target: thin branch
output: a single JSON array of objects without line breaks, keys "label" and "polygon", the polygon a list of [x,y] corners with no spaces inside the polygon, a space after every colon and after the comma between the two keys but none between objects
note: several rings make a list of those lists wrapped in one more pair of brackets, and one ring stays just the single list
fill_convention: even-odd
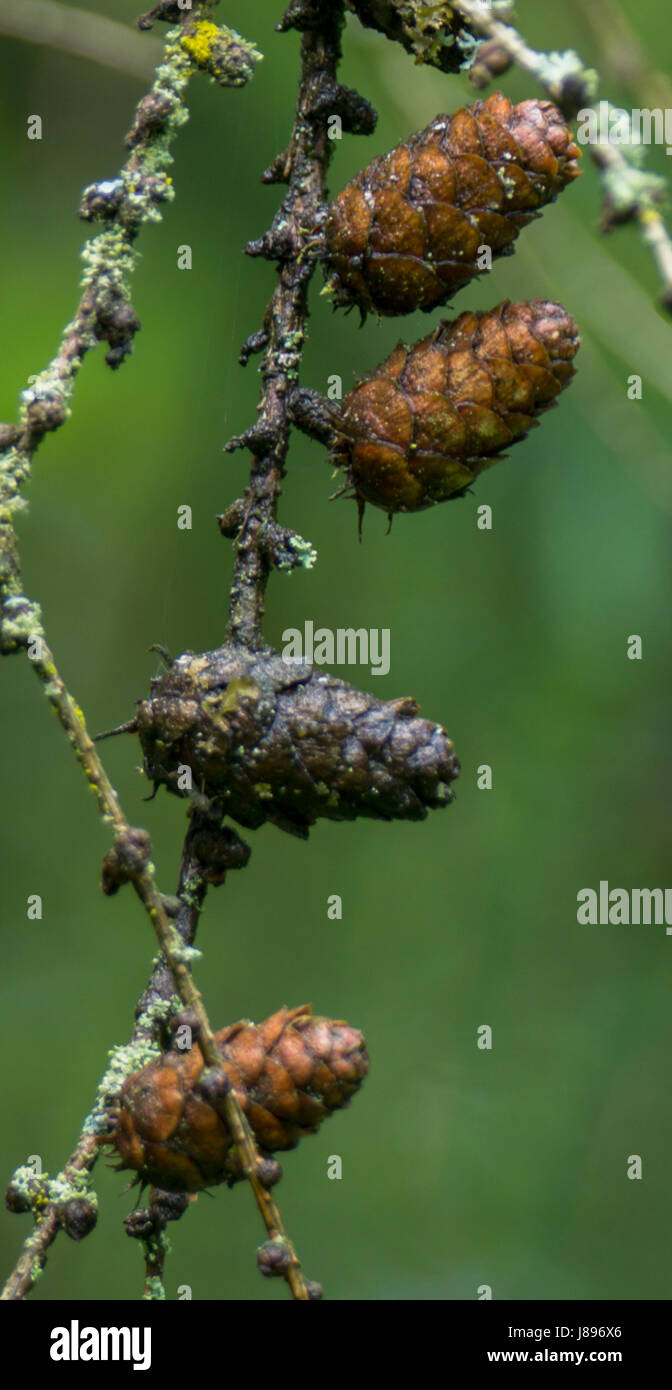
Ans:
[{"label": "thin branch", "polygon": [[[320,234],[326,198],[326,177],[333,142],[328,137],[328,117],[341,108],[346,129],[372,129],[376,118],[368,104],[336,83],[344,9],[342,0],[307,2],[291,5],[279,27],[302,29],[301,72],[294,127],[289,147],[263,176],[265,182],[287,183],[289,188],[268,234],[246,248],[248,253],[279,261],[278,280],[264,319],[263,330],[248,340],[240,360],[245,362],[253,351],[264,350],[260,371],[262,382],[257,423],[245,434],[226,447],[248,447],[252,454],[250,481],[244,497],[219,521],[224,533],[236,536],[236,559],[230,597],[228,639],[254,647],[260,644],[265,587],[277,554],[275,522],[291,429],[289,402],[298,377],[308,314],[308,288],[322,249]],[[304,541],[305,550],[296,550],[294,564],[311,565],[315,555]]]},{"label": "thin branch", "polygon": [[162,45],[159,40],[143,38],[123,24],[92,12],[59,3],[54,0],[2,0],[0,7],[0,32],[10,37],[54,48],[143,80],[151,77],[161,57]]},{"label": "thin branch", "polygon": [[[131,152],[118,176],[85,189],[79,214],[84,220],[105,222],[107,226],[83,248],[83,291],[72,322],[68,324],[54,358],[23,395],[19,426],[0,426],[0,597],[4,604],[0,618],[0,651],[5,653],[25,644],[25,630],[14,640],[14,621],[6,601],[22,597],[13,515],[25,505],[19,495],[30,474],[32,456],[46,433],[56,429],[67,419],[76,378],[86,354],[100,342],[107,342],[106,362],[116,369],[131,351],[133,339],[140,326],[130,302],[130,278],[135,266],[134,242],[143,223],[161,219],[161,206],[175,197],[172,182],[166,171],[172,161],[170,149],[177,133],[189,117],[184,98],[188,81],[197,66],[207,66],[207,51],[203,58],[194,56],[193,35],[210,6],[194,15],[187,10],[188,20],[167,34],[164,56],[149,92],[140,104],[126,140]],[[250,78],[258,53],[231,31],[223,31],[229,37],[217,53],[217,80],[224,85],[238,85]]]},{"label": "thin branch", "polygon": [[596,93],[597,75],[585,67],[576,52],[547,53],[534,50],[513,26],[500,20],[479,0],[451,0],[453,7],[467,20],[474,31],[498,43],[521,69],[534,78],[569,116],[580,112],[587,128],[588,118],[592,112],[597,138],[590,146],[592,158],[602,173],[605,196],[605,213],[602,226],[605,230],[629,220],[636,220],[643,240],[651,251],[662,283],[661,305],[672,313],[672,241],[659,207],[664,193],[663,180],[641,169],[603,129],[602,113],[593,102]]},{"label": "thin branch", "polygon": [[143,1242],[143,1252],[145,1264],[145,1277],[143,1293],[143,1299],[149,1301],[165,1300],[164,1269],[166,1256],[168,1252],[165,1238],[162,1232]]},{"label": "thin branch", "polygon": [[52,1183],[47,1183],[47,1201],[36,1217],[34,1229],[24,1242],[20,1256],[0,1295],[0,1301],[20,1301],[31,1289],[42,1272],[46,1259],[46,1253],[61,1229],[61,1203],[55,1200],[55,1193],[79,1194],[86,1189],[86,1180],[97,1159],[99,1151],[95,1135],[82,1133],[74,1150],[63,1169]]},{"label": "thin branch", "polygon": [[[64,1193],[92,1173],[101,1151],[98,1141],[109,1107],[114,1104],[125,1078],[157,1053],[156,1037],[158,1028],[165,1020],[168,1006],[174,998],[173,976],[164,956],[160,955],[156,961],[146,988],[136,1006],[134,1027],[127,1045],[111,1050],[111,1063],[99,1086],[95,1104],[84,1122],[76,1146],[64,1167],[53,1180],[47,1180],[47,1194],[50,1190],[59,1197],[40,1211],[40,1220],[25,1241],[22,1252],[0,1295],[0,1301],[19,1301],[29,1292],[44,1268],[47,1252],[61,1229],[59,1210]],[[202,825],[200,818],[192,815],[183,850],[177,899],[162,899],[166,911],[175,912],[175,928],[183,945],[188,947],[193,944],[207,887],[200,871],[200,864],[191,851],[191,846]]]}]

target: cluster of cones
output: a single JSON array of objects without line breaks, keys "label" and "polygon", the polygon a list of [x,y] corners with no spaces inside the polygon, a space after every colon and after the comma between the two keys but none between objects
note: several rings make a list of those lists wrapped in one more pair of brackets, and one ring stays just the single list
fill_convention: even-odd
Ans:
[{"label": "cluster of cones", "polygon": [[[578,175],[579,150],[561,113],[548,101],[530,100],[514,105],[497,93],[434,122],[359,173],[330,204],[325,231],[334,303],[388,316],[436,308],[490,266],[492,260],[511,251],[519,232]],[[361,508],[367,501],[389,513],[415,511],[462,494],[479,472],[501,458],[506,446],[524,437],[573,376],[572,361],[580,342],[576,325],[562,305],[540,300],[513,304],[505,301],[490,312],[462,314],[407,350],[403,344],[344,399],[331,450],[332,462],[346,469],[347,483]]]},{"label": "cluster of cones", "polygon": [[[418,818],[453,799],[450,784],[460,769],[444,729],[418,717],[413,700],[380,701],[308,666],[291,667],[274,653],[229,645],[205,654],[184,653],[153,686],[130,728],[140,734],[148,777],[178,792],[178,773],[189,767],[200,789],[243,825],[254,828],[266,820],[303,835],[316,818]],[[331,204],[325,229],[334,302],[389,316],[434,309],[482,271],[484,247],[494,259],[510,250],[521,229],[575,177],[579,151],[562,116],[550,102],[527,101],[515,106],[498,94],[435,122],[362,171]],[[524,437],[572,378],[579,339],[576,325],[562,305],[536,299],[446,320],[411,349],[402,344],[346,397],[335,420],[330,457],[343,468],[360,508],[368,501],[388,512],[415,511],[459,495],[514,442]],[[261,1025],[240,1022],[219,1032],[222,1085],[232,1087],[263,1155],[292,1147],[353,1095],[369,1069],[364,1039],[355,1029],[302,1008],[278,1012]],[[221,1107],[202,1083],[204,1059],[196,1040],[186,1053],[175,1047],[126,1081],[103,1142],[114,1144],[123,1165],[157,1188],[184,1193],[242,1178],[238,1154]]]}]

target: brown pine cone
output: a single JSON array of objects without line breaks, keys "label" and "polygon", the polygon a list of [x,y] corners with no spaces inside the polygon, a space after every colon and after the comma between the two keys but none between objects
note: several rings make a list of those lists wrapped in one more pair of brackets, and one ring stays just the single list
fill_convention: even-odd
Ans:
[{"label": "brown pine cone", "polygon": [[454,798],[449,784],[459,775],[459,764],[444,728],[417,716],[418,706],[410,697],[385,702],[303,662],[289,661],[268,649],[251,652],[245,647],[232,644],[204,654],[185,653],[152,685],[150,698],[140,703],[136,719],[127,730],[139,732],[147,777],[181,795],[186,788],[179,769],[191,771],[191,786],[219,803],[223,812],[250,829],[269,821],[304,838],[318,817],[349,821],[360,815],[381,819],[425,819],[428,809],[445,805]]},{"label": "brown pine cone", "polygon": [[416,511],[462,494],[479,473],[502,457],[504,447],[522,438],[538,423],[535,417],[550,407],[575,373],[572,360],[581,344],[576,324],[560,304],[540,300],[515,304],[505,301],[490,312],[463,313],[454,322],[443,321],[434,332],[409,349],[402,342],[386,360],[345,397],[330,461],[347,469],[348,481],[361,510],[367,501],[391,514],[400,511]]},{"label": "brown pine cone", "polygon": [[384,156],[375,159],[330,203],[326,227],[329,261],[336,274],[330,283],[337,304],[394,316],[443,304],[484,268],[477,264],[483,246],[490,247],[493,259],[505,253],[528,222],[580,172],[575,161],[581,154],[561,113],[548,101],[528,100],[514,106],[498,92],[449,116],[440,114],[429,126]]},{"label": "brown pine cone", "polygon": [[[363,1035],[347,1023],[313,1015],[310,1006],[282,1009],[259,1025],[243,1020],[216,1034],[222,1055],[222,1070],[249,1121],[259,1148],[267,1153],[294,1148],[302,1137],[314,1133],[331,1112],[347,1105],[368,1072],[369,1061]],[[232,1184],[243,1177],[227,1124],[198,1090],[205,1060],[196,1042],[188,1052],[170,1051],[125,1081],[109,1132],[99,1142],[114,1145],[124,1168],[137,1170],[142,1181],[170,1191],[192,1192],[225,1181]]]}]

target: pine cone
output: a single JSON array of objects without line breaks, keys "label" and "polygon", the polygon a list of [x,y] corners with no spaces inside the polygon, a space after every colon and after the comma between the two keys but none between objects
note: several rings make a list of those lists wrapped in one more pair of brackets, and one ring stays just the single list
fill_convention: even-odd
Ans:
[{"label": "pine cone", "polygon": [[409,349],[401,343],[387,359],[345,397],[330,461],[347,469],[348,482],[361,509],[367,501],[392,514],[399,511],[416,511],[463,494],[479,473],[503,457],[502,449],[523,437],[538,423],[535,417],[550,407],[575,373],[572,361],[580,343],[576,324],[561,305],[541,300],[514,304],[506,300],[491,312],[464,313],[452,322],[443,321],[434,332]]},{"label": "pine cone", "polygon": [[[349,1103],[368,1071],[369,1060],[362,1034],[344,1022],[313,1015],[310,1005],[282,1009],[258,1026],[244,1020],[216,1033],[223,1059],[222,1068],[254,1132],[258,1146],[265,1152],[293,1149],[302,1137],[316,1132],[323,1119]],[[121,1159],[120,1167],[137,1170],[142,1181],[170,1191],[193,1192],[226,1180],[230,1185],[243,1177],[227,1124],[198,1090],[205,1059],[196,1042],[188,1052],[170,1051],[125,1081],[116,1111],[110,1115],[111,1129],[99,1142],[114,1145]]]},{"label": "pine cone", "polygon": [[424,819],[428,808],[443,806],[454,798],[448,784],[458,776],[459,764],[443,728],[417,716],[418,705],[409,697],[384,702],[302,662],[289,661],[269,650],[252,652],[241,646],[231,645],[200,655],[185,652],[151,687],[151,698],[140,703],[132,729],[140,734],[147,777],[180,794],[185,790],[179,769],[190,768],[193,787],[220,803],[223,811],[249,829],[268,821],[305,838],[317,817],[349,821],[360,815],[382,819]]},{"label": "pine cone", "polygon": [[477,262],[483,246],[489,246],[493,257],[504,255],[525,225],[580,172],[575,161],[581,154],[561,113],[548,101],[527,100],[514,107],[500,92],[449,115],[440,115],[427,128],[370,164],[352,180],[329,206],[326,233],[329,260],[336,273],[331,285],[336,303],[391,316],[442,305],[483,269]]}]

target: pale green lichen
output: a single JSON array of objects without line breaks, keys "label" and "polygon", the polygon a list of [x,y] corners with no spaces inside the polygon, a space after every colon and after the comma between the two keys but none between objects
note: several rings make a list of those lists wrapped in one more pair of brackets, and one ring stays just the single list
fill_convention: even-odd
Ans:
[{"label": "pale green lichen", "polygon": [[[161,1230],[142,1242],[146,1259],[162,1267],[164,1259],[171,1253],[171,1245],[165,1230]],[[161,1276],[153,1275],[146,1279],[142,1298],[146,1301],[164,1301],[166,1297],[165,1287]]]},{"label": "pale green lichen", "polygon": [[652,205],[660,201],[665,192],[665,180],[652,172],[634,167],[629,164],[624,168],[614,168],[603,171],[603,182],[608,201],[613,212],[624,214],[636,207],[645,208],[647,204]]},{"label": "pale green lichen", "polygon": [[195,876],[192,880],[191,876],[182,886],[180,893],[180,898],[186,907],[190,908],[197,907],[199,903],[199,893],[202,880],[199,876]]},{"label": "pale green lichen", "polygon": [[388,19],[382,7],[380,28],[392,38],[401,42],[408,52],[414,55],[416,63],[433,65],[443,70],[454,71],[470,65],[478,41],[463,24],[461,19],[447,0],[432,4],[424,0],[397,0],[396,4],[387,6],[393,17]]},{"label": "pale green lichen", "polygon": [[9,651],[25,646],[37,636],[43,636],[42,613],[39,605],[19,595],[7,597],[2,607],[2,650]]},{"label": "pale green lichen", "polygon": [[[100,1082],[93,1108],[85,1120],[82,1132],[86,1134],[97,1134],[105,1131],[109,1106],[118,1095],[126,1079],[160,1055],[159,1045],[145,1037],[135,1042],[115,1047],[108,1054],[110,1061],[105,1073]],[[142,1013],[142,1025],[150,1033],[158,1029],[159,1024],[170,1017],[174,1009],[174,1000],[155,1001]]]},{"label": "pale green lichen", "polygon": [[[177,995],[173,995],[167,1000],[157,998],[145,1007],[137,1019],[138,1026],[142,1026],[147,1032],[155,1033],[180,1009],[180,1002]],[[152,964],[153,970],[163,963],[162,957],[156,957]]]},{"label": "pale green lichen", "polygon": [[126,1079],[160,1054],[160,1048],[145,1039],[139,1042],[115,1047],[108,1054],[110,1060],[109,1065],[99,1085],[94,1106],[84,1123],[82,1132],[86,1134],[97,1134],[104,1130],[106,1123],[106,1108],[121,1089]]},{"label": "pale green lichen", "polygon": [[166,1291],[163,1282],[159,1276],[152,1276],[146,1280],[145,1287],[142,1297],[143,1301],[166,1301]]},{"label": "pale green lichen", "polygon": [[602,168],[602,175],[607,200],[613,213],[624,215],[636,207],[652,206],[665,198],[666,186],[664,178],[642,167],[646,157],[646,148],[641,139],[641,131],[633,129],[632,114],[606,101],[600,101],[588,114],[594,121],[595,129],[590,142],[596,147],[613,145],[622,157],[619,162]]},{"label": "pale green lichen", "polygon": [[90,1188],[91,1177],[88,1170],[76,1170],[67,1176],[63,1171],[52,1178],[46,1173],[36,1174],[30,1165],[22,1165],[13,1172],[10,1184],[14,1194],[23,1198],[38,1220],[42,1218],[44,1211],[50,1205],[62,1205],[85,1196],[95,1211],[98,1209],[98,1200],[96,1192]]},{"label": "pale green lichen", "polygon": [[97,1194],[90,1186],[90,1173],[78,1171],[67,1179],[62,1173],[48,1181],[49,1200],[60,1205],[85,1196],[93,1210],[97,1212],[98,1208],[98,1199]]},{"label": "pale green lichen", "polygon": [[295,568],[311,569],[315,564],[318,558],[318,553],[309,542],[296,533],[287,538],[287,546],[293,553],[285,559],[280,559],[277,563],[277,569],[290,572]]},{"label": "pale green lichen", "polygon": [[202,958],[202,952],[196,948],[186,945],[178,945],[171,952],[171,956],[172,960],[179,964],[189,965]]},{"label": "pale green lichen", "polygon": [[24,1199],[28,1206],[32,1206],[40,1190],[46,1190],[47,1175],[39,1174],[35,1172],[34,1168],[28,1165],[21,1165],[15,1170],[10,1180],[10,1185],[17,1195]]},{"label": "pale green lichen", "polygon": [[554,51],[538,55],[539,63],[539,81],[552,91],[561,92],[569,79],[577,81],[586,100],[592,101],[598,91],[599,77],[595,70],[585,67],[579,55],[570,49],[562,52]]}]

